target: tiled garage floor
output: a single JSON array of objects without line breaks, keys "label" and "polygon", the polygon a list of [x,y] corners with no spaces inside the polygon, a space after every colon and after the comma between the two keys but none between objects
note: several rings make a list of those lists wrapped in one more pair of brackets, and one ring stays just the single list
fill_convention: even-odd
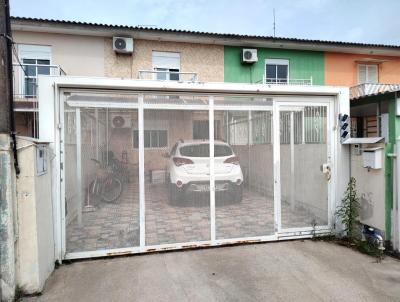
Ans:
[{"label": "tiled garage floor", "polygon": [[[137,184],[131,184],[124,188],[123,194],[116,204],[111,204],[96,202],[96,211],[83,213],[82,224],[78,226],[77,219],[73,220],[67,227],[67,252],[76,252],[139,246],[139,197]],[[210,210],[206,200],[201,200],[197,203],[192,202],[186,205],[172,206],[168,204],[168,196],[165,184],[157,185],[146,184],[146,245],[153,245],[169,243],[177,243],[206,240],[210,240]],[[218,199],[216,201],[216,233],[217,239],[247,237],[269,235],[274,233],[274,216],[273,200],[253,191],[244,190],[242,202],[237,204],[225,204]],[[319,220],[308,211],[298,208],[293,211],[285,202],[282,206],[282,225],[289,227],[311,226],[313,219]],[[327,224],[323,220],[317,224]]]}]

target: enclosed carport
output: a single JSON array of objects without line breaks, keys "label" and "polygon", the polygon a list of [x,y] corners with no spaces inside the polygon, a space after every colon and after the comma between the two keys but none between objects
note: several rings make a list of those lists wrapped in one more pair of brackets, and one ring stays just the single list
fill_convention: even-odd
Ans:
[{"label": "enclosed carport", "polygon": [[330,233],[335,226],[334,210],[349,175],[335,126],[338,113],[348,113],[348,93],[345,89],[328,87],[284,86],[173,82],[44,77],[39,80],[40,118],[40,130],[43,137],[52,137],[56,163],[53,170],[56,181],[54,185],[54,217],[59,260],[120,254],[248,242],[310,237],[317,233]]}]

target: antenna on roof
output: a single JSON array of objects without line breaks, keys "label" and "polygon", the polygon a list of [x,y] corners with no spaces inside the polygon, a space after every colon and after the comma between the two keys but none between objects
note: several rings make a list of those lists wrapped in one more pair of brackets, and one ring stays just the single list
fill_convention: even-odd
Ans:
[{"label": "antenna on roof", "polygon": [[273,8],[273,35],[274,39],[276,35],[276,29],[275,14],[275,8]]},{"label": "antenna on roof", "polygon": [[137,27],[149,27],[147,28],[152,27],[157,27],[157,25],[147,24],[138,24]]}]

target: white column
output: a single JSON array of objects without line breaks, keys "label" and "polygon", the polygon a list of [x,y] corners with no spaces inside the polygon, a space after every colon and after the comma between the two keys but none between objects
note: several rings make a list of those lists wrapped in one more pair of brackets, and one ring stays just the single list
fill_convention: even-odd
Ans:
[{"label": "white column", "polygon": [[216,229],[215,206],[215,191],[214,156],[214,97],[210,95],[209,100],[209,124],[210,158],[210,213],[211,235],[211,241],[215,243],[216,237]]},{"label": "white column", "polygon": [[291,209],[294,210],[295,208],[295,176],[294,147],[294,113],[292,110],[290,113],[290,199]]},{"label": "white column", "polygon": [[82,208],[83,202],[82,197],[83,199],[82,188],[82,172],[81,145],[81,119],[80,108],[76,108],[75,115],[76,113],[76,172],[78,191],[77,190],[78,208],[78,224],[81,225],[82,221]]},{"label": "white column", "polygon": [[143,98],[144,100],[143,94],[140,94],[138,100],[139,104],[138,115],[138,129],[139,151],[139,209],[140,215],[139,213],[140,225],[140,245],[141,249],[144,249],[146,244],[145,241],[145,186],[144,163],[144,121]]}]

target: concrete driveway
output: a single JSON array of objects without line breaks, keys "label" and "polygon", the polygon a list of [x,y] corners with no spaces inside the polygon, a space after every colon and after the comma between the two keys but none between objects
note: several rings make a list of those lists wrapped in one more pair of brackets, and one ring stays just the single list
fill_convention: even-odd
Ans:
[{"label": "concrete driveway", "polygon": [[62,266],[55,271],[47,283],[42,296],[26,298],[23,301],[177,301],[356,301],[400,301],[400,262],[388,257],[381,263],[376,263],[375,259],[332,243],[311,241],[293,241],[174,252],[80,262]]}]

